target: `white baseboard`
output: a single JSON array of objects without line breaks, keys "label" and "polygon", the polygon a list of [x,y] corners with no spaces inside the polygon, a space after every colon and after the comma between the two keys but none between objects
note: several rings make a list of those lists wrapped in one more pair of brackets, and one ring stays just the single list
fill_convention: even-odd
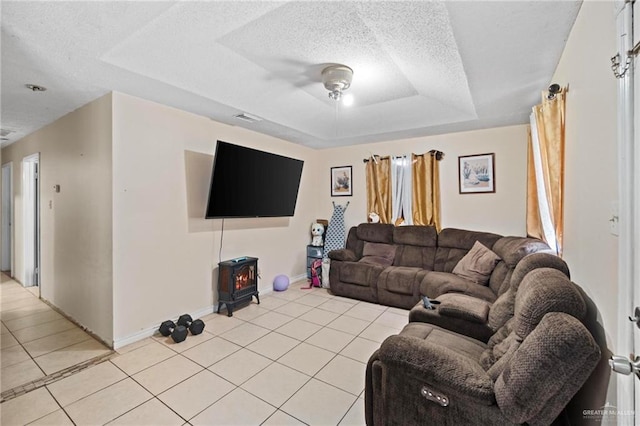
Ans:
[{"label": "white baseboard", "polygon": [[[158,326],[156,325],[118,339],[113,339],[113,349],[118,350],[118,349],[136,342],[139,340],[145,339],[154,335],[158,330]],[[212,313],[218,312],[218,303],[205,307],[189,314],[193,318],[199,318]],[[261,296],[266,296],[273,293],[273,286],[270,286],[258,289]],[[307,274],[302,274],[290,278],[290,282],[294,282],[307,279]]]},{"label": "white baseboard", "polygon": [[[116,350],[128,345],[152,336],[157,332],[159,326],[155,325],[148,328],[118,339],[114,339],[112,347]],[[197,318],[217,312],[218,304],[215,304],[190,313],[193,318]],[[259,288],[259,294],[263,296],[270,295],[273,291],[272,285],[265,288]],[[306,279],[306,273],[289,278],[291,283]]]},{"label": "white baseboard", "polygon": [[[112,347],[116,350],[123,347],[136,342],[152,336],[157,332],[159,326],[156,325],[140,331],[134,334],[118,339],[114,339]],[[212,313],[217,312],[217,303],[216,305],[212,305],[190,313],[193,318],[198,318]]]},{"label": "white baseboard", "polygon": [[300,275],[292,277],[290,280],[291,283],[307,279],[307,277],[306,273]]}]

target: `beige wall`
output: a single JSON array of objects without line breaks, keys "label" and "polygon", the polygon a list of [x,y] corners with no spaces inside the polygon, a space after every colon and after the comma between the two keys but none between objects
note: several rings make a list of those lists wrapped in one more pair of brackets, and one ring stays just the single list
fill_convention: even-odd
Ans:
[{"label": "beige wall", "polygon": [[[418,138],[352,146],[319,151],[318,156],[321,163],[318,181],[319,211],[323,217],[330,218],[332,211],[331,201],[341,204],[350,202],[345,218],[347,228],[367,220],[364,158],[372,154],[385,155],[399,155],[407,153],[423,153],[433,149],[442,150],[446,156],[440,163],[442,226],[488,231],[509,235],[525,235],[526,194],[524,190],[526,183],[527,134],[525,125],[520,125]],[[495,152],[496,193],[487,194],[458,194],[458,156]],[[330,167],[353,165],[353,197],[330,197],[329,188]]]},{"label": "beige wall", "polygon": [[[618,193],[617,172],[617,144],[616,137],[617,109],[616,80],[612,75],[609,58],[616,50],[613,2],[587,2],[583,3],[552,81],[570,88],[567,95],[566,131],[565,216],[564,257],[571,269],[572,279],[582,287],[598,307],[599,313],[598,321],[603,328],[609,348],[616,353],[618,315],[629,315],[631,312],[618,312],[617,264],[618,260],[618,239],[609,231],[609,220],[612,215],[611,204],[617,200]],[[616,385],[617,375],[611,374],[606,400],[616,406]],[[592,409],[596,405],[587,403],[579,409]]]},{"label": "beige wall", "polygon": [[114,338],[116,346],[136,339],[136,333],[143,335],[163,320],[176,317],[185,312],[209,312],[216,301],[215,278],[212,274],[219,260],[221,220],[203,220],[203,216],[210,176],[210,158],[214,153],[217,139],[300,159],[305,161],[295,216],[290,218],[230,219],[225,220],[222,260],[245,255],[259,257],[260,289],[270,290],[274,276],[282,273],[292,277],[305,273],[305,247],[310,241],[309,226],[316,217],[317,167],[313,164],[316,151],[278,139],[236,127],[220,124],[206,118],[119,93],[113,93],[113,176]]},{"label": "beige wall", "polygon": [[[40,152],[41,242],[41,296],[107,342],[111,342],[113,320],[112,297],[112,235],[111,184],[112,174],[111,151],[111,95],[107,95],[86,105],[2,150],[2,163],[13,161],[14,218],[14,272],[17,280],[24,281],[23,258],[22,158]],[[57,184],[61,186],[61,193],[55,193],[52,187]]]},{"label": "beige wall", "polygon": [[611,70],[609,58],[616,49],[612,2],[584,2],[552,81],[570,88],[567,95],[566,134],[565,216],[564,256],[571,268],[572,279],[582,286],[599,307],[607,336],[615,348],[618,315],[631,314],[617,310],[617,238],[609,233],[610,209],[618,194],[616,124],[617,117],[616,82]]}]

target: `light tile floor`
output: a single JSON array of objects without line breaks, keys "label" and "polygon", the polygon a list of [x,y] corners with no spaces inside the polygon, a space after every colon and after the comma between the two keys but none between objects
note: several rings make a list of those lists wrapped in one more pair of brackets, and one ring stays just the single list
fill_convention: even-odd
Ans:
[{"label": "light tile floor", "polygon": [[[303,283],[293,283],[288,290],[261,296],[261,304],[252,303],[235,311],[231,319],[223,314],[211,314],[202,318],[206,324],[204,333],[177,344],[159,335],[122,348],[109,360],[1,404],[1,425],[40,424],[187,425],[364,425],[364,378],[367,359],[387,336],[397,333],[407,323],[408,311],[335,296],[323,289],[302,290]],[[41,327],[55,333],[70,347],[85,348],[87,339],[76,342],[74,328],[67,328],[66,323],[34,302],[19,302],[29,299],[10,282],[2,284],[2,334],[3,390],[5,369],[16,368],[25,376],[44,375],[49,369],[64,365],[59,355],[39,364],[47,348],[52,348],[48,355],[62,351],[38,330],[15,333],[30,327]],[[26,307],[37,306],[35,315],[17,315],[10,312]],[[5,304],[13,308],[4,312]],[[29,341],[20,341],[25,335]]]},{"label": "light tile floor", "polygon": [[38,298],[37,287],[25,288],[4,274],[0,274],[0,321],[1,325],[0,344],[0,393],[9,390],[84,362],[111,353],[108,348],[58,313]]}]

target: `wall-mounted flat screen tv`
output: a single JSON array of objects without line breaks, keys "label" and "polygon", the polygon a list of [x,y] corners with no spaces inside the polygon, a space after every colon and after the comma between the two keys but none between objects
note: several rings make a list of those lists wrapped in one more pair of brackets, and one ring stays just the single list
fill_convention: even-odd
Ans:
[{"label": "wall-mounted flat screen tv", "polygon": [[303,165],[303,161],[241,146],[218,140],[215,154],[206,213],[206,219],[221,218],[275,217],[293,216],[295,209]]}]

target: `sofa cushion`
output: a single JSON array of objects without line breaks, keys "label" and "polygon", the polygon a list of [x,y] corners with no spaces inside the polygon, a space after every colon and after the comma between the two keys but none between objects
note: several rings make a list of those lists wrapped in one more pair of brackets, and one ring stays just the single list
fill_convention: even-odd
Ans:
[{"label": "sofa cushion", "polygon": [[485,246],[491,250],[496,241],[503,237],[499,235],[491,233],[470,231],[451,228],[447,228],[442,230],[438,236],[436,254],[433,271],[438,271],[451,272],[458,262],[472,248],[476,241],[480,242]]},{"label": "sofa cushion", "polygon": [[538,324],[545,314],[549,312],[563,312],[582,320],[586,312],[586,304],[576,286],[560,271],[550,268],[540,268],[532,271],[524,277],[515,297],[513,331],[524,339]]},{"label": "sofa cushion", "polygon": [[478,241],[476,241],[471,250],[461,259],[453,270],[452,273],[481,285],[486,285],[493,270],[500,259],[495,253]]},{"label": "sofa cushion", "polygon": [[521,259],[530,254],[538,252],[544,252],[551,253],[551,250],[547,244],[539,239],[518,237],[514,237],[504,237],[496,241],[492,249],[497,255],[501,257],[510,268],[514,268],[519,263]]},{"label": "sofa cushion", "polygon": [[479,323],[486,323],[491,303],[463,294],[450,293],[439,296],[436,300],[441,301],[438,310],[441,315],[446,316],[464,319],[468,321]]},{"label": "sofa cushion", "polygon": [[496,299],[496,296],[490,288],[476,284],[451,273],[443,272],[427,271],[420,285],[420,294],[432,298],[436,298],[442,294],[451,293],[460,293],[476,297],[480,299],[492,302]]},{"label": "sofa cushion", "polygon": [[421,226],[416,225],[414,226],[403,226],[395,227],[393,231],[393,239],[394,243],[399,244],[426,247],[437,247],[437,232],[434,226]]},{"label": "sofa cushion", "polygon": [[394,262],[383,257],[377,256],[365,256],[357,262],[361,263],[380,266],[385,267],[389,266]]},{"label": "sofa cushion", "polygon": [[354,252],[349,249],[340,249],[336,250],[331,250],[328,255],[329,258],[333,260],[344,261],[351,261],[349,262],[357,261],[357,257]]},{"label": "sofa cushion", "polygon": [[355,254],[357,259],[361,258],[363,249],[364,242],[358,238],[357,233],[357,227],[351,227],[347,235],[346,243],[345,248],[350,250]]},{"label": "sofa cushion", "polygon": [[392,265],[395,257],[396,250],[396,246],[389,244],[366,242],[365,241],[363,251],[363,256],[360,262],[384,266],[388,266]]},{"label": "sofa cushion", "polygon": [[411,310],[409,314],[409,322],[419,322],[432,324],[475,339],[482,342],[487,342],[494,332],[490,329],[486,323],[473,322],[468,320],[452,316],[445,316],[440,314],[439,309],[425,309],[423,301],[419,301]]},{"label": "sofa cushion", "polygon": [[390,224],[383,224],[379,223],[375,224],[371,223],[363,223],[357,226],[356,234],[359,239],[365,241],[382,243],[393,244],[393,236],[394,226]]},{"label": "sofa cushion", "polygon": [[506,336],[503,340],[484,351],[480,358],[480,363],[487,372],[491,375],[494,382],[504,368],[505,362],[508,362],[513,354],[518,348],[522,341],[516,334],[512,332]]},{"label": "sofa cushion", "polygon": [[486,348],[485,344],[469,337],[456,333],[450,331],[434,325],[414,322],[415,323],[408,323],[399,334],[400,336],[411,337],[423,340],[429,344],[438,346],[445,347],[450,351],[466,356],[476,360],[480,357]]},{"label": "sofa cushion", "polygon": [[380,276],[378,280],[378,287],[393,293],[408,295],[417,295],[419,291],[419,287],[425,273],[426,273],[423,269],[419,268],[392,266],[385,269]]},{"label": "sofa cushion", "polygon": [[419,267],[426,270],[433,270],[436,248],[432,247],[424,247],[408,245],[398,245],[394,265],[396,266]]},{"label": "sofa cushion", "polygon": [[379,274],[384,270],[384,267],[357,262],[344,262],[340,269],[340,274],[339,279],[346,283],[359,285],[368,287],[375,283]]},{"label": "sofa cushion", "polygon": [[509,287],[511,277],[513,270],[501,259],[496,265],[489,279],[488,287],[492,289],[492,291],[498,295],[498,296],[506,292]]},{"label": "sofa cushion", "polygon": [[493,305],[489,314],[488,323],[493,330],[500,328],[506,321],[512,317],[514,312],[515,296],[522,279],[530,272],[536,269],[543,268],[552,268],[557,269],[569,277],[569,272],[568,267],[565,262],[556,255],[541,252],[531,254],[524,257],[518,264],[510,275],[509,288],[500,295]]}]

